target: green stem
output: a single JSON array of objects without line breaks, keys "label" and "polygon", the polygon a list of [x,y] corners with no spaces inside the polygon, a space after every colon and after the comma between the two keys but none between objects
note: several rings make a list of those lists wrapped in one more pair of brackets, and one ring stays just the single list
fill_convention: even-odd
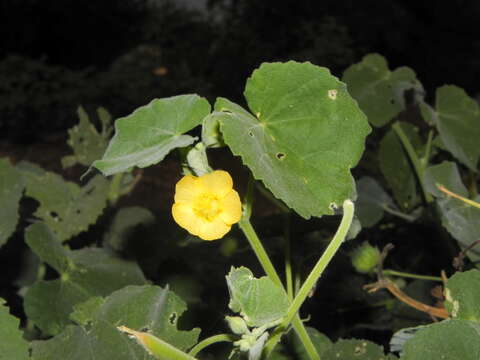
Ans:
[{"label": "green stem", "polygon": [[422,160],[422,165],[424,169],[428,166],[430,159],[432,145],[433,135],[433,130],[430,130],[428,134],[427,143],[425,149],[425,151],[424,156]]},{"label": "green stem", "polygon": [[398,122],[392,125],[393,130],[395,131],[402,144],[408,155],[412,163],[424,195],[425,200],[428,204],[434,200],[427,190],[424,181],[424,172],[426,165],[421,162],[417,154],[405,133]]},{"label": "green stem", "polygon": [[297,272],[295,273],[294,286],[294,294],[297,294],[301,286],[301,277],[299,272]]},{"label": "green stem", "polygon": [[[246,194],[242,219],[239,221],[239,226],[245,235],[256,256],[265,272],[270,279],[284,290],[282,282],[262,244],[250,222],[251,211],[253,202],[253,191],[254,181],[253,177],[250,177]],[[311,360],[319,360],[320,358],[303,324],[298,315],[293,318],[292,324],[300,339],[308,355]],[[280,339],[281,335],[277,338]]]},{"label": "green stem", "polygon": [[385,269],[387,270],[383,270],[383,274],[386,275],[395,276],[400,277],[417,279],[424,280],[434,281],[438,281],[442,282],[443,281],[441,277],[425,275],[421,275],[403,272],[398,271],[390,269]]},{"label": "green stem", "polygon": [[290,302],[293,301],[294,294],[293,289],[292,271],[291,256],[291,242],[290,233],[291,217],[288,212],[285,216],[284,238],[285,240],[285,269],[286,285],[287,295]]},{"label": "green stem", "polygon": [[[239,223],[239,228],[243,231],[265,272],[269,278],[283,289],[284,289],[282,282],[266,252],[261,242],[248,219],[243,218]],[[303,324],[298,315],[291,320],[293,326],[306,350],[308,355],[311,360],[319,360],[320,358]],[[280,334],[277,339],[280,340],[281,334]]]},{"label": "green stem", "polygon": [[119,173],[114,175],[111,181],[108,194],[108,199],[113,206],[117,201],[120,196],[120,188],[123,176],[123,173]]},{"label": "green stem", "polygon": [[261,242],[251,224],[249,220],[243,219],[239,222],[239,226],[245,235],[257,257],[262,267],[269,278],[275,283],[283,288],[283,284],[267,254]]},{"label": "green stem", "polygon": [[222,342],[233,342],[236,340],[234,336],[230,334],[218,334],[220,335],[215,335],[207,338],[203,340],[196,345],[189,351],[189,355],[193,356],[194,357],[201,351],[205,348],[215,343]]},{"label": "green stem", "polygon": [[298,312],[301,306],[332,259],[333,257],[340,247],[347,235],[353,219],[354,211],[354,203],[350,200],[346,200],[343,204],[343,218],[332,240],[320,258],[296,295],[287,312],[286,316],[279,327],[286,329],[294,317]]}]

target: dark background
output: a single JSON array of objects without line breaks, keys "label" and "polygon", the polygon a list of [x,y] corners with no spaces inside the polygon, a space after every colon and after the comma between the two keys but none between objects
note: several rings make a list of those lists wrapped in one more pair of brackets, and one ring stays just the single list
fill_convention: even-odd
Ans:
[{"label": "dark background", "polygon": [[[218,95],[242,103],[245,79],[264,61],[306,60],[329,68],[339,78],[347,67],[373,51],[386,56],[391,68],[410,66],[426,89],[430,102],[434,97],[435,88],[444,84],[456,84],[478,99],[480,91],[477,83],[480,58],[480,0],[456,1],[288,0],[209,0],[202,2],[189,1],[143,0],[0,0],[0,157],[8,156],[12,161],[29,160],[76,182],[85,169],[62,169],[59,158],[72,152],[66,144],[67,129],[77,123],[76,108],[82,104],[91,115],[98,106],[104,106],[116,117],[126,115],[155,98],[188,93],[198,93],[213,102]],[[353,272],[347,253],[337,255],[335,267],[325,276],[316,301],[309,301],[307,312],[321,324],[313,324],[332,338],[351,336],[372,339],[386,346],[391,336],[391,319],[377,301],[362,290],[365,279]],[[393,268],[415,269],[419,273],[436,273],[450,266],[452,256],[436,242],[433,250],[429,239],[440,238],[428,227],[410,225],[370,233],[368,239],[376,243],[390,241],[399,245],[396,250],[399,261]],[[208,310],[200,308],[205,315],[205,323],[198,323],[207,335],[222,326],[226,301],[224,276],[231,264],[259,266],[247,247],[234,259],[212,258],[212,247],[221,244],[202,245],[197,247],[183,247],[176,250],[187,260],[193,257],[207,258],[208,288],[206,304],[217,304]],[[167,224],[171,224],[170,209],[175,183],[180,175],[180,165],[177,159],[168,158],[159,165],[145,170],[141,183],[120,205],[142,205],[153,211]],[[9,292],[6,297],[17,315],[22,316],[21,298],[14,293],[18,290],[10,283],[21,269],[18,257],[21,231],[17,231],[17,238],[9,241],[3,251],[0,263],[7,272],[0,287]],[[259,222],[260,235],[274,240],[266,243],[271,249],[282,245],[273,236],[281,236],[281,225],[263,220]],[[89,232],[81,235],[79,240],[87,243],[101,237],[114,211],[110,209]],[[204,269],[191,268],[202,262],[178,263],[172,260],[161,266],[174,274],[185,266],[185,274],[203,274]],[[217,152],[218,168],[242,169],[240,162]],[[407,314],[414,323],[401,324],[406,326],[432,320],[414,311]],[[254,210],[265,218],[273,213],[259,199]],[[308,240],[319,252],[316,239],[307,239],[297,256],[308,254]],[[304,222],[292,227],[312,232]],[[306,259],[305,269],[310,269],[315,259]],[[413,247],[418,256],[413,260],[408,257]],[[415,292],[429,294],[428,285]],[[337,223],[335,219],[328,231],[333,232]],[[152,261],[160,262],[153,251]],[[322,228],[313,222],[313,228]],[[295,234],[300,240],[304,234]]]},{"label": "dark background", "polygon": [[116,116],[125,115],[154,98],[187,93],[198,93],[212,100],[219,95],[241,102],[244,83],[251,71],[264,61],[305,60],[330,68],[340,78],[346,66],[359,61],[366,53],[377,52],[385,56],[392,67],[405,65],[414,69],[427,90],[427,96],[433,97],[435,87],[449,83],[465,88],[473,97],[479,89],[476,83],[480,59],[480,38],[479,33],[480,1],[432,1],[278,0],[274,1],[244,0],[175,1],[157,0],[113,0],[91,1],[65,0],[0,0],[0,138],[12,144],[29,144],[43,141],[53,134],[62,133],[76,122],[75,108],[80,104],[92,109],[103,105]]}]

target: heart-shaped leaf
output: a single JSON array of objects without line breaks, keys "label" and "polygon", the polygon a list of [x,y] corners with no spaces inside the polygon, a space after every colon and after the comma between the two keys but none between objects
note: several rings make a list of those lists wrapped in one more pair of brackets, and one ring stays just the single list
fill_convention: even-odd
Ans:
[{"label": "heart-shaped leaf", "polygon": [[207,100],[196,95],[183,95],[173,97],[154,100],[147,105],[137,109],[130,115],[115,121],[115,135],[112,139],[102,159],[94,162],[93,166],[100,170],[106,176],[125,171],[135,166],[142,168],[158,163],[173,149],[190,145],[195,141],[194,137],[184,134],[201,123],[203,118],[210,113],[210,106]]},{"label": "heart-shaped leaf", "polygon": [[346,70],[342,79],[347,85],[350,93],[359,103],[360,107],[366,114],[371,124],[377,127],[384,126],[405,108],[405,98],[404,94],[406,90],[414,89],[416,94],[423,95],[423,88],[420,82],[416,79],[416,75],[413,70],[407,67],[402,67],[398,68],[393,71],[389,70],[387,62],[384,57],[378,54],[369,54],[364,57],[360,63],[352,65]]},{"label": "heart-shaped leaf", "polygon": [[221,98],[216,101],[214,116],[218,117],[225,142],[235,155],[239,155],[252,172],[255,178],[263,181],[273,194],[305,218],[333,213],[333,208],[338,207],[352,194],[353,182],[350,170],[358,161],[364,149],[364,140],[370,129],[365,116],[348,93],[345,85],[324,68],[307,63],[299,63],[291,61],[286,63],[266,63],[252,73],[246,84],[245,95],[252,114],[230,101]]}]

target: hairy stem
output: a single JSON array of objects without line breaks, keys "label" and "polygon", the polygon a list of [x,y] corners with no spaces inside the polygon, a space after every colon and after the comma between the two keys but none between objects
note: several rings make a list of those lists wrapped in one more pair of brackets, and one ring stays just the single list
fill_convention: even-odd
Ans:
[{"label": "hairy stem", "polygon": [[285,250],[285,268],[286,288],[289,301],[293,301],[294,294],[293,289],[293,283],[291,257],[291,242],[290,233],[291,235],[290,229],[291,219],[290,214],[285,214],[285,226],[284,230]]},{"label": "hairy stem", "polygon": [[218,334],[220,335],[215,335],[207,338],[203,340],[196,345],[189,351],[189,355],[193,356],[194,357],[201,351],[205,348],[215,343],[222,342],[233,342],[236,340],[234,336],[230,334]]},{"label": "hairy stem", "polygon": [[[243,216],[238,225],[245,235],[249,243],[256,255],[267,276],[277,285],[284,289],[282,282],[262,244],[250,222],[250,218],[253,199],[253,178],[250,178],[244,206]],[[297,314],[296,314],[291,322],[310,359],[311,360],[321,360],[306,330],[304,325]],[[281,335],[279,335],[277,343],[280,339]]]},{"label": "hairy stem", "polygon": [[314,267],[298,292],[295,297],[289,308],[286,316],[282,323],[278,326],[285,328],[289,325],[293,318],[298,312],[301,306],[332,259],[333,257],[340,247],[347,235],[353,219],[354,209],[354,203],[350,200],[346,200],[343,205],[343,218],[332,240]]}]

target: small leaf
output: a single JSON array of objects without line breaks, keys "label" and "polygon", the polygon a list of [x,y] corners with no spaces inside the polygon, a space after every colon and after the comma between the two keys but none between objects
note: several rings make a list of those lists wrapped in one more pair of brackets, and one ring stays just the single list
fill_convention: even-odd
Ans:
[{"label": "small leaf", "polygon": [[97,109],[102,125],[102,129],[100,133],[90,121],[89,117],[81,105],[77,111],[79,118],[79,124],[68,130],[69,138],[67,141],[68,145],[73,149],[74,154],[62,158],[62,164],[63,168],[68,168],[78,163],[85,166],[90,166],[92,162],[100,158],[103,154],[107,146],[112,130],[110,125],[111,121],[111,116],[105,109],[101,108]]},{"label": "small leaf", "polygon": [[465,320],[452,319],[434,323],[419,330],[412,339],[408,340],[404,346],[404,351],[401,358],[403,360],[428,360],[449,359],[474,360],[478,360],[480,352],[480,324]]},{"label": "small leaf", "polygon": [[375,179],[366,176],[361,178],[356,182],[358,197],[356,203],[356,213],[363,227],[372,227],[382,219],[384,214],[385,207],[396,208],[391,198],[378,183]]},{"label": "small leaf", "polygon": [[473,171],[477,170],[478,161],[480,157],[480,146],[478,146],[478,140],[480,137],[480,111],[478,103],[473,99],[469,97],[463,89],[450,85],[446,85],[437,89],[436,94],[436,108],[438,115],[438,121],[437,126],[442,142],[452,155]]},{"label": "small leaf", "polygon": [[184,134],[201,123],[203,118],[210,113],[210,106],[207,100],[196,95],[182,95],[173,97],[154,100],[147,105],[137,109],[129,116],[119,119],[115,123],[115,135],[111,141],[102,159],[94,162],[93,166],[100,170],[106,176],[125,171],[135,166],[142,168],[158,163],[173,149],[190,145],[194,142],[195,138]]},{"label": "small leaf", "polygon": [[173,293],[167,289],[163,289],[157,286],[146,285],[144,286],[128,286],[113,293],[104,300],[102,305],[95,308],[90,315],[82,314],[82,322],[89,322],[87,327],[70,325],[60,334],[46,341],[35,341],[32,346],[33,350],[32,356],[36,360],[66,359],[73,360],[101,360],[105,359],[126,360],[148,360],[152,357],[133,340],[129,340],[126,335],[117,330],[117,326],[126,326],[137,331],[146,331],[180,350],[185,350],[196,344],[200,329],[185,331],[177,329],[177,322],[179,318],[186,309],[185,303]]},{"label": "small leaf", "polygon": [[[427,168],[424,177],[427,188],[435,197],[441,216],[442,224],[447,230],[459,243],[463,249],[477,241],[480,233],[480,209],[467,204],[460,200],[450,197],[439,191],[436,185],[441,184],[450,190],[462,196],[468,196],[468,192],[462,181],[456,164],[451,162],[442,162],[444,163]],[[480,260],[480,249],[474,248],[467,252],[467,256],[473,261]]]},{"label": "small leaf", "polygon": [[15,230],[19,217],[18,212],[20,199],[21,199],[24,187],[24,182],[21,173],[11,165],[8,159],[0,159],[0,241],[0,247],[5,243]]},{"label": "small leaf", "polygon": [[365,113],[370,123],[376,127],[380,127],[386,124],[402,111],[406,108],[405,99],[405,90],[414,89],[415,94],[423,95],[423,88],[421,84],[417,79],[413,70],[407,67],[399,67],[393,71],[389,71],[387,62],[384,57],[378,54],[369,54],[364,57],[361,62],[350,66],[345,72],[342,79],[348,86],[348,90],[351,94],[358,102],[361,108]]},{"label": "small leaf", "polygon": [[[410,210],[418,203],[418,199],[415,173],[412,167],[408,156],[396,134],[392,129],[381,139],[379,153],[380,168],[384,176],[392,190],[396,201],[399,206],[406,210]],[[412,125],[407,123],[399,123],[402,129],[412,144],[417,153],[420,151],[422,142],[416,128]]]},{"label": "small leaf", "polygon": [[425,171],[424,180],[428,193],[429,192],[436,197],[443,197],[446,195],[438,189],[437,185],[443,185],[449,190],[461,196],[468,197],[468,191],[463,183],[456,163],[445,161],[442,163],[428,167]]},{"label": "small leaf", "polygon": [[350,339],[341,339],[328,348],[321,355],[322,360],[354,359],[357,360],[393,360],[398,358],[391,354],[385,356],[383,347],[366,340]]},{"label": "small leaf", "polygon": [[333,207],[338,207],[351,196],[353,185],[350,169],[356,165],[364,149],[365,136],[371,131],[364,115],[346,90],[346,86],[330,73],[328,69],[305,63],[290,62],[284,63],[265,63],[249,77],[245,90],[245,96],[252,114],[232,102],[221,98],[217,99],[213,116],[218,117],[225,142],[235,155],[239,155],[252,172],[255,178],[261,180],[271,192],[304,218],[333,214]]},{"label": "small leaf", "polygon": [[26,242],[35,253],[44,261],[55,269],[60,275],[60,279],[45,281],[39,281],[29,288],[24,299],[24,307],[27,315],[45,334],[54,335],[59,333],[70,321],[69,316],[75,305],[83,302],[93,296],[105,296],[120,288],[130,284],[145,284],[145,279],[137,264],[119,258],[101,248],[84,248],[80,250],[70,251],[62,246],[44,223],[37,223],[30,226],[26,231]]},{"label": "small leaf", "polygon": [[5,305],[5,300],[0,297],[0,360],[25,360],[29,359],[28,344],[24,339],[22,333],[19,329],[20,321],[9,313],[9,309]]},{"label": "small leaf", "polygon": [[45,171],[36,165],[30,163],[22,162],[18,166],[24,177],[26,184],[26,195],[35,199],[40,203],[34,215],[43,220],[53,232],[59,241],[65,241],[82,232],[87,230],[91,224],[94,224],[103,211],[106,205],[109,183],[103,176],[99,175],[92,178],[85,186],[81,187],[74,183],[66,181],[60,176],[54,173]]},{"label": "small leaf", "polygon": [[209,166],[208,159],[206,152],[206,148],[203,143],[199,142],[193,147],[189,150],[187,154],[186,159],[188,166],[192,171],[194,176],[202,176],[213,171],[213,169]]},{"label": "small leaf", "polygon": [[134,206],[135,207],[127,207],[119,209],[116,214],[108,231],[104,236],[104,242],[110,245],[114,250],[123,250],[131,234],[138,225],[147,225],[153,223],[155,219],[153,214],[148,209]]},{"label": "small leaf", "polygon": [[211,148],[216,148],[225,146],[222,135],[220,131],[220,123],[218,118],[215,114],[210,114],[203,119],[202,128],[202,142],[206,147]]},{"label": "small leaf", "polygon": [[236,268],[232,267],[226,278],[230,296],[230,301],[229,306],[232,311],[240,313],[244,318],[247,324],[251,327],[267,326],[280,320],[285,316],[289,306],[289,302],[284,290],[274,283],[267,277],[255,278],[250,270],[244,267]]},{"label": "small leaf", "polygon": [[450,278],[448,280],[446,287],[446,297],[445,306],[450,315],[454,318],[480,322],[480,271],[476,269],[464,272],[457,272]]}]

